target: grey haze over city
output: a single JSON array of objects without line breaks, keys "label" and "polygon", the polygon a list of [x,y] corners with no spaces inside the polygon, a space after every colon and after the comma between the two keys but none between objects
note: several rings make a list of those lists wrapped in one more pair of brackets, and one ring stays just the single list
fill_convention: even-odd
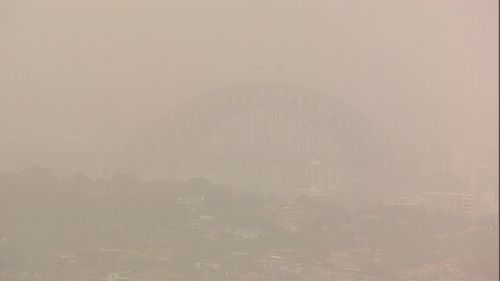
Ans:
[{"label": "grey haze over city", "polygon": [[331,1],[127,0],[21,1],[0,0],[0,259],[0,280],[475,280],[498,280],[498,1],[489,0],[391,1]]}]

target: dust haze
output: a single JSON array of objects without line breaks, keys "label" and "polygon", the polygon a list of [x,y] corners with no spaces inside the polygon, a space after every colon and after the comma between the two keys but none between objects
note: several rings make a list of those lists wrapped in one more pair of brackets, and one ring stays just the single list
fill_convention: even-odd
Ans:
[{"label": "dust haze", "polygon": [[489,0],[391,1],[336,1],[124,0],[24,1],[0,0],[0,280],[441,280],[498,280],[498,1]]}]

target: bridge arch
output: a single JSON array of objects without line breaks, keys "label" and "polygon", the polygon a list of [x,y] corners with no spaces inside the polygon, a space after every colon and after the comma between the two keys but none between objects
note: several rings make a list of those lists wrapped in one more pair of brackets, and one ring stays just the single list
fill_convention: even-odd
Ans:
[{"label": "bridge arch", "polygon": [[[320,150],[307,157],[324,159],[339,157],[338,153],[343,153],[342,161],[351,162],[349,165],[379,166],[387,161],[388,147],[384,134],[380,130],[370,119],[351,106],[330,95],[325,94],[295,85],[269,84],[262,85],[235,85],[230,87],[219,89],[192,99],[179,106],[146,130],[139,137],[142,149],[132,149],[137,153],[134,158],[152,162],[166,161],[174,165],[194,152],[196,147],[208,135],[219,127],[233,119],[254,109],[265,107],[277,107],[286,108],[294,113],[295,117],[304,121],[326,139],[329,145],[338,149]],[[299,152],[292,149],[283,153],[291,155]]]}]

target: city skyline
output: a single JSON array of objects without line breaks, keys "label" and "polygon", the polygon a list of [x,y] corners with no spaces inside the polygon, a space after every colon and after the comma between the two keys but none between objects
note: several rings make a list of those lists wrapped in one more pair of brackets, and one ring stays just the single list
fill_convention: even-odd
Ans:
[{"label": "city skyline", "polygon": [[433,1],[409,0],[313,1],[291,0],[0,0],[0,281],[332,281],[498,281],[499,244],[498,1],[445,0]]}]

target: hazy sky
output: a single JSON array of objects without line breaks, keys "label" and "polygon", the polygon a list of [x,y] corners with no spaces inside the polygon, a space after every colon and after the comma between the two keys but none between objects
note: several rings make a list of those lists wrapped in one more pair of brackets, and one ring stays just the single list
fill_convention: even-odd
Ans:
[{"label": "hazy sky", "polygon": [[130,1],[85,0],[51,1],[0,0],[0,138],[8,143],[13,140],[74,137],[102,139],[128,135],[145,124],[161,117],[171,108],[190,96],[202,94],[214,88],[240,83],[276,82],[297,84],[339,96],[379,122],[389,132],[410,140],[449,143],[496,144],[498,140],[498,27],[498,0],[442,0],[290,1],[232,1],[228,0]]}]

